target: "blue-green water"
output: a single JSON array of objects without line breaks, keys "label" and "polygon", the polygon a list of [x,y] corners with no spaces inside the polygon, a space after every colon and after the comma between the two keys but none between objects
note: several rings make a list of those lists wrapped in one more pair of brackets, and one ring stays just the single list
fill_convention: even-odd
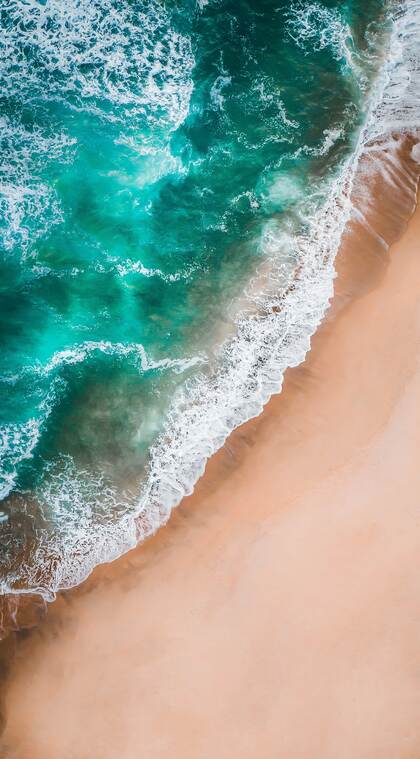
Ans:
[{"label": "blue-green water", "polygon": [[[263,383],[257,369],[269,360],[254,340],[255,319],[266,317],[260,333],[285,316],[278,300],[289,288],[310,254],[310,231],[317,213],[321,214],[356,147],[389,40],[391,4],[383,0],[326,0],[319,2],[280,0],[165,0],[0,0],[0,91],[1,375],[0,488],[2,495],[3,575],[8,588],[55,587],[77,581],[96,562],[113,556],[165,520],[169,507],[191,488],[204,460],[236,424],[259,410],[262,400],[251,395]],[[282,340],[273,347],[264,337],[267,356],[283,349],[285,365],[295,362],[290,334],[298,332],[298,317],[283,324]],[[306,286],[303,319],[315,329],[320,307],[313,266]],[[190,468],[176,475],[178,459],[188,459]],[[281,380],[271,368],[271,392]],[[329,243],[333,248],[337,231],[332,223]],[[246,391],[234,376],[248,376]],[[224,409],[217,419],[213,408]]]}]

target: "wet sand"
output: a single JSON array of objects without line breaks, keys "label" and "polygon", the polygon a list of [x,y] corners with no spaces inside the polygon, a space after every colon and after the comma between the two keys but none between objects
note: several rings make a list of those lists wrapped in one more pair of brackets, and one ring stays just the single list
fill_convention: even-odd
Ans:
[{"label": "wet sand", "polygon": [[84,586],[60,597],[38,629],[19,642],[5,697],[6,726],[0,750],[1,759],[280,759],[419,759],[420,749],[420,209],[368,291],[326,320],[304,365],[288,373],[283,393],[272,400],[261,417],[239,429],[212,462],[193,496],[185,500],[166,527],[144,545],[113,564],[99,568]]}]

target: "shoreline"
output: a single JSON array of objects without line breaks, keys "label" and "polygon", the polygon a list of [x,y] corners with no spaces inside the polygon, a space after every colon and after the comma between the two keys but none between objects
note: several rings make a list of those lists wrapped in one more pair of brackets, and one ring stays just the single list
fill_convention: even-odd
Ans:
[{"label": "shoreline", "polygon": [[[224,448],[211,459],[203,479],[155,536],[112,564],[100,566],[82,586],[62,594],[49,609],[45,622],[18,643],[5,695],[6,726],[0,753],[6,759],[110,759],[223,757],[305,759],[377,759],[411,759],[420,752],[420,682],[417,675],[420,652],[417,556],[420,543],[418,450],[420,446],[420,293],[420,211],[418,207],[403,236],[391,249],[389,262],[356,299],[346,301],[340,271],[336,286],[345,307],[333,310],[314,337],[311,351],[303,365],[288,371],[282,393],[272,398],[262,415],[235,431]],[[357,254],[352,266],[361,267]]]},{"label": "shoreline", "polygon": [[[366,289],[377,275],[378,263],[374,258],[387,258],[389,244],[398,237],[408,215],[418,179],[418,161],[412,150],[418,135],[417,109],[412,109],[417,70],[410,54],[417,39],[419,6],[409,24],[409,8],[404,0],[399,13],[392,14],[391,51],[394,43],[398,51],[382,60],[354,149],[333,180],[319,214],[309,215],[308,228],[293,237],[296,265],[288,287],[277,281],[277,268],[283,268],[278,256],[270,257],[241,299],[243,305],[236,322],[236,332],[219,345],[213,369],[181,387],[168,411],[164,431],[150,448],[147,472],[135,506],[119,519],[91,519],[79,538],[76,552],[65,548],[60,531],[45,529],[41,492],[38,507],[41,523],[22,529],[19,507],[16,511],[16,536],[13,535],[13,497],[6,538],[11,544],[24,533],[21,550],[13,555],[3,571],[0,604],[0,639],[9,630],[32,627],[34,604],[36,621],[39,608],[54,600],[56,594],[84,583],[97,566],[117,559],[153,535],[165,525],[183,498],[190,495],[206,469],[208,462],[226,442],[234,430],[260,415],[272,396],[281,392],[286,371],[304,362],[314,336],[325,318]],[[368,262],[353,261],[354,241],[358,236],[361,250],[369,248]],[[71,477],[60,487],[65,509],[71,484]],[[345,263],[337,270],[342,293],[334,292],[337,258]],[[98,512],[106,514],[103,491],[97,498]],[[394,125],[404,116],[407,126],[395,132]],[[395,85],[401,78],[406,80],[395,97]],[[389,189],[377,204],[377,195],[382,195],[384,184]]]},{"label": "shoreline", "polygon": [[[37,592],[50,601],[56,592],[76,586],[85,581],[98,564],[114,560],[153,534],[165,524],[182,498],[190,494],[205,470],[208,460],[223,445],[234,428],[259,415],[273,394],[280,391],[285,371],[304,361],[314,335],[324,318],[333,294],[334,262],[344,234],[354,236],[354,225],[363,229],[363,245],[371,235],[376,245],[378,228],[389,227],[382,217],[379,227],[375,218],[371,231],[367,230],[365,210],[371,215],[370,201],[377,202],[370,172],[399,189],[403,207],[406,193],[413,192],[411,169],[401,171],[399,159],[406,146],[407,131],[417,130],[416,85],[418,76],[415,51],[420,16],[417,1],[413,8],[405,1],[391,15],[390,50],[379,68],[354,150],[331,183],[330,190],[319,214],[309,218],[308,229],[294,237],[297,265],[292,283],[281,293],[276,284],[277,257],[267,259],[267,280],[273,275],[272,290],[251,297],[251,311],[256,318],[238,317],[236,334],[220,348],[220,366],[187,385],[176,395],[168,413],[164,432],[151,447],[147,475],[137,505],[119,521],[92,520],[80,539],[77,552],[67,551],[53,532],[44,529],[42,520],[32,545],[32,531],[20,554],[12,559],[12,570],[4,577],[3,592],[11,593],[11,609],[0,609],[0,616],[18,628]],[[391,237],[399,212],[391,205]],[[353,225],[355,208],[359,210],[362,224]],[[389,229],[378,240],[387,249]],[[63,487],[64,508],[72,478]],[[354,202],[355,184],[361,192],[360,204]],[[362,271],[359,288],[366,288],[366,271]],[[98,512],[102,507],[103,497],[98,496]],[[32,564],[31,553],[36,552],[37,562]],[[22,600],[15,602],[13,594],[22,595]],[[401,133],[403,146],[394,136]],[[377,167],[382,162],[384,174]]]}]

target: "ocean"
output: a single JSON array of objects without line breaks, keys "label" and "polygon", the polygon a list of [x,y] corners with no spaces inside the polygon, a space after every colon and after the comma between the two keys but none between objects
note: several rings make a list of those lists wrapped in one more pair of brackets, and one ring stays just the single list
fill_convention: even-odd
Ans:
[{"label": "ocean", "polygon": [[158,529],[185,494],[191,493],[208,460],[236,426],[259,414],[273,393],[280,392],[284,370],[303,361],[333,294],[335,256],[352,210],[352,187],[361,154],[385,135],[420,126],[410,100],[415,87],[420,2],[381,0],[235,0],[0,0],[0,316],[0,473],[1,591],[18,593],[37,592],[49,600],[57,590],[79,584],[97,564],[115,558]]}]

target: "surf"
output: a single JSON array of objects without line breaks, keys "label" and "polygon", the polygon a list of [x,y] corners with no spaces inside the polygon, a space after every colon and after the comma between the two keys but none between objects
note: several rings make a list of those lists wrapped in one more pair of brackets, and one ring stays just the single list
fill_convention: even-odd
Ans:
[{"label": "surf", "polygon": [[[366,154],[389,134],[414,132],[419,126],[416,62],[420,17],[418,0],[378,7],[358,46],[355,31],[342,10],[319,3],[288,3],[281,18],[283,68],[259,69],[265,31],[241,52],[248,67],[243,81],[226,49],[216,55],[212,46],[218,8],[211,3],[185,6],[185,17],[172,17],[163,5],[102,2],[72,4],[68,12],[61,3],[23,5],[17,1],[8,6],[6,44],[10,55],[0,74],[26,107],[38,97],[34,115],[52,113],[57,126],[23,124],[7,114],[8,163],[4,171],[4,267],[23,294],[22,320],[38,322],[40,303],[48,328],[20,340],[21,354],[7,353],[2,380],[8,399],[9,418],[3,420],[4,514],[1,526],[6,545],[2,592],[37,592],[50,600],[59,589],[79,584],[97,564],[114,559],[162,527],[181,498],[191,493],[207,462],[236,427],[260,413],[272,394],[280,392],[285,371],[303,361],[333,295],[336,254],[353,213],[358,172]],[[299,84],[311,71],[340,83],[345,93],[312,125],[313,95],[280,78],[292,72]],[[224,10],[235,40],[250,20],[227,6]],[[31,535],[17,525],[30,502],[36,527]],[[28,82],[21,77],[26,68],[25,45],[31,47],[37,63]],[[30,177],[23,168],[24,144],[33,146]],[[17,421],[17,402],[24,397],[26,406]],[[413,199],[416,185],[413,172],[407,175]],[[38,197],[37,213],[26,198]],[[15,73],[9,60],[20,62]]]}]

